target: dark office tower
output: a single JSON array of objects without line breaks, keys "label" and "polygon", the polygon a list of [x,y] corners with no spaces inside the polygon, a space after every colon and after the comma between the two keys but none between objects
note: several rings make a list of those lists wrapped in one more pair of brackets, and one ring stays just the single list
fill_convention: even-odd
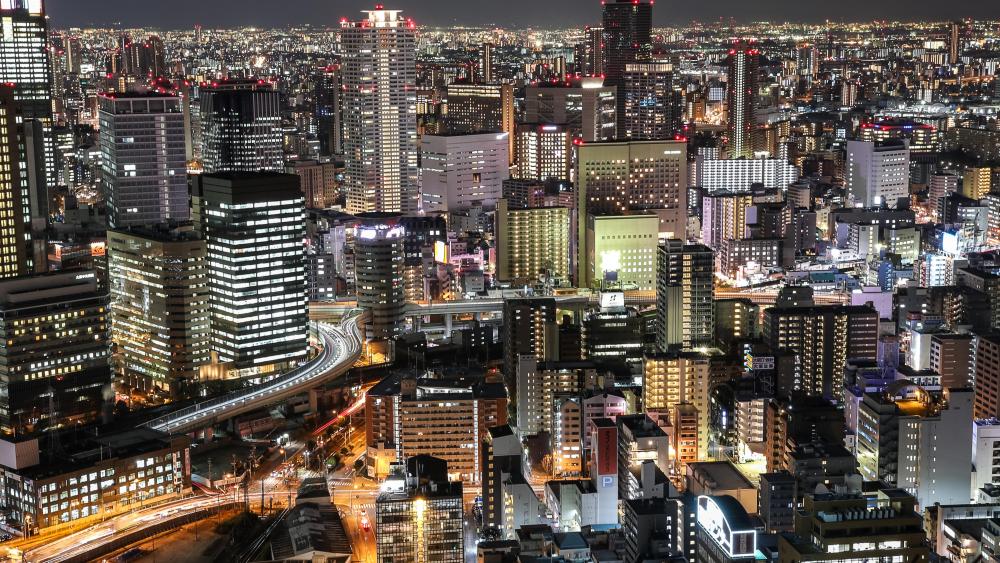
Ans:
[{"label": "dark office tower", "polygon": [[162,40],[157,36],[151,36],[142,42],[134,42],[127,36],[123,36],[118,52],[119,60],[116,67],[117,72],[141,79],[146,78],[153,78],[162,76],[166,74],[164,47]]},{"label": "dark office tower", "polygon": [[6,344],[0,348],[0,428],[3,434],[21,434],[59,425],[93,421],[100,417],[105,388],[111,385],[109,362],[109,319],[106,294],[99,291],[94,272],[80,271],[0,281],[0,336]]},{"label": "dark office tower", "polygon": [[54,150],[54,143],[51,137],[52,117],[52,88],[53,80],[49,46],[47,21],[43,0],[4,0],[0,5],[0,82],[14,85],[14,98],[21,106],[22,119],[40,121],[44,132],[43,141],[46,186],[56,185],[56,172]]},{"label": "dark office tower", "polygon": [[634,140],[658,140],[674,138],[680,123],[681,95],[673,89],[673,79],[672,64],[665,62],[628,63],[623,78],[623,84],[619,90],[625,114],[620,121],[625,127],[619,132],[621,137]]},{"label": "dark office tower", "polygon": [[519,360],[523,356],[528,356],[538,361],[558,360],[558,326],[556,320],[556,304],[554,299],[547,298],[506,299],[504,306],[503,342],[504,346],[504,372],[511,403],[517,404],[517,393],[516,378]]},{"label": "dark office tower", "polygon": [[515,124],[514,95],[512,86],[508,84],[476,84],[462,82],[447,85],[447,112],[446,125],[449,133],[464,134],[487,132],[507,132],[513,139]]},{"label": "dark office tower", "polygon": [[29,236],[33,211],[32,199],[40,199],[39,195],[33,194],[27,177],[32,172],[24,166],[23,152],[19,149],[21,145],[23,128],[18,126],[19,118],[19,105],[14,99],[14,90],[9,86],[0,86],[0,209],[4,210],[4,219],[0,225],[0,278],[11,278],[25,275],[31,272],[33,261],[32,243]]},{"label": "dark office tower", "polygon": [[358,306],[370,313],[371,318],[366,324],[366,341],[388,341],[399,335],[405,306],[404,272],[405,268],[405,230],[399,215],[391,214],[372,213],[360,215],[361,222],[356,231],[354,254]]},{"label": "dark office tower", "polygon": [[949,63],[953,65],[958,64],[961,51],[961,33],[963,25],[962,22],[955,21],[957,22],[951,22],[949,26],[949,41],[948,45],[949,49]]},{"label": "dark office tower", "polygon": [[122,228],[133,226],[147,226],[172,220],[185,221],[191,217],[186,172],[185,130],[182,98],[177,96],[157,93],[127,94],[105,94],[100,97],[100,137],[102,184],[107,205],[109,227]]},{"label": "dark office tower", "polygon": [[205,173],[270,171],[279,173],[284,168],[279,95],[272,84],[256,80],[234,80],[213,83],[202,88],[200,94],[201,105],[200,120],[202,132],[202,156]]},{"label": "dark office tower", "polygon": [[366,11],[367,19],[355,22],[342,22],[340,30],[344,92],[346,211],[354,214],[368,212],[411,213],[418,210],[418,187],[416,91],[416,30],[412,21],[404,19],[399,10],[387,10],[378,5],[375,10]]},{"label": "dark office tower", "polygon": [[[653,2],[649,0],[604,0],[603,23],[603,60],[605,85],[618,87],[620,93],[624,85],[624,78],[627,64],[649,61],[652,51],[652,10]],[[619,133],[624,131],[624,97],[619,95],[617,116]]]},{"label": "dark office tower", "polygon": [[672,239],[663,242],[658,248],[657,269],[657,344],[661,350],[680,349],[687,350],[714,344],[714,253],[709,247],[702,245],[689,245],[680,240]]},{"label": "dark office tower", "polygon": [[343,129],[342,82],[340,69],[339,65],[331,65],[322,69],[316,76],[315,97],[315,110],[320,148],[320,153],[325,156],[343,154]]},{"label": "dark office tower", "polygon": [[481,48],[480,55],[480,68],[481,80],[486,83],[492,83],[494,80],[494,67],[495,45],[491,43],[484,43]]},{"label": "dark office tower", "polygon": [[306,359],[308,348],[308,324],[305,258],[305,207],[299,179],[296,175],[262,172],[209,174],[197,176],[192,191],[192,212],[196,228],[206,242],[210,305],[211,345],[228,377],[265,377]]},{"label": "dark office tower", "polygon": [[607,84],[621,86],[627,64],[645,61],[650,59],[652,51],[652,2],[648,0],[605,0],[603,15],[603,50],[604,72]]},{"label": "dark office tower", "polygon": [[759,51],[750,43],[738,42],[729,50],[729,62],[727,92],[728,114],[728,150],[731,158],[753,157],[754,100],[759,62]]}]

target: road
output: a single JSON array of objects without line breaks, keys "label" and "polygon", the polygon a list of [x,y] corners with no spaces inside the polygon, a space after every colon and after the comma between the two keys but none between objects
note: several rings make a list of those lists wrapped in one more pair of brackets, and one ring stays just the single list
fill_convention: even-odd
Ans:
[{"label": "road", "polygon": [[304,365],[288,373],[251,388],[242,390],[186,408],[149,422],[144,425],[173,435],[197,430],[298,394],[326,381],[341,376],[354,366],[361,356],[364,338],[361,329],[362,314],[358,311],[351,311],[338,326],[323,322],[319,324],[319,332],[324,341],[320,355]]}]

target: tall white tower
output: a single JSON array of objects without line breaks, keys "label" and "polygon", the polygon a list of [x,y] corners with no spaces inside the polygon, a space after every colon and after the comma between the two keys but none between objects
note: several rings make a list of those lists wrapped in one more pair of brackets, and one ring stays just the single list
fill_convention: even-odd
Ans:
[{"label": "tall white tower", "polygon": [[399,10],[387,10],[378,4],[375,10],[366,11],[367,18],[356,22],[341,21],[341,32],[345,130],[344,139],[346,167],[345,181],[347,212],[352,213],[377,212],[412,213],[418,210],[418,188],[416,106],[416,31],[412,20],[404,19]]}]

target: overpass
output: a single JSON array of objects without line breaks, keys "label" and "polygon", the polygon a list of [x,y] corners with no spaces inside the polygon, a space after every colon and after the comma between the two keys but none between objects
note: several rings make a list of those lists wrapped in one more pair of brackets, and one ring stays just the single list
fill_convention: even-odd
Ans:
[{"label": "overpass", "polygon": [[181,434],[201,429],[256,409],[280,402],[345,374],[361,356],[364,342],[362,324],[364,316],[362,311],[354,309],[346,312],[339,325],[323,322],[318,323],[319,335],[323,341],[320,354],[315,358],[291,371],[249,388],[240,390],[178,410],[165,416],[146,422],[143,426],[171,434]]}]

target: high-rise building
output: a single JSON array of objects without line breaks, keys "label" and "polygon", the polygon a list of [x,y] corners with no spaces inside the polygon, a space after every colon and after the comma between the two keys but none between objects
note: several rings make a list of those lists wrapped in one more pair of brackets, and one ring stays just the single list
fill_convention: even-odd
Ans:
[{"label": "high-rise building", "polygon": [[482,81],[486,83],[490,83],[494,81],[494,62],[496,46],[492,43],[485,43],[481,46],[480,53],[480,73]]},{"label": "high-rise building", "polygon": [[969,380],[975,390],[974,415],[976,419],[983,419],[1000,418],[1000,334],[994,331],[974,335],[971,344],[971,359],[968,372]]},{"label": "high-rise building", "polygon": [[447,85],[447,131],[460,134],[485,132],[508,133],[513,136],[515,125],[514,93],[511,84],[480,84],[464,82],[456,82]]},{"label": "high-rise building", "polygon": [[317,122],[317,132],[320,143],[320,154],[325,156],[334,155],[342,155],[344,150],[343,142],[344,134],[343,94],[341,69],[339,65],[332,65],[323,68],[317,74],[315,80],[315,110]]},{"label": "high-rise building", "polygon": [[948,62],[952,65],[956,65],[960,62],[959,57],[961,53],[961,34],[963,26],[963,23],[959,21],[954,21],[949,24],[948,52],[949,54]]},{"label": "high-rise building", "polygon": [[907,142],[895,139],[879,143],[873,142],[847,141],[846,183],[845,187],[851,199],[864,207],[877,207],[883,205],[896,208],[900,200],[909,200],[909,179],[910,157]]},{"label": "high-rise building", "polygon": [[559,352],[558,327],[556,320],[556,301],[550,298],[521,298],[505,300],[503,318],[504,366],[505,383],[510,393],[510,401],[517,405],[516,373],[519,361],[522,356],[530,356],[540,361],[557,360]]},{"label": "high-rise building", "polygon": [[673,88],[673,66],[670,62],[651,61],[627,64],[618,94],[623,99],[622,106],[624,113],[620,121],[625,127],[618,132],[621,138],[640,140],[655,140],[674,139],[679,130],[681,122],[681,93]]},{"label": "high-rise building", "polygon": [[695,430],[685,449],[690,461],[697,461],[699,452],[706,455],[709,442],[709,405],[712,382],[710,376],[710,356],[700,352],[671,351],[663,354],[648,355],[644,358],[643,371],[644,406],[647,412],[665,412],[672,415],[673,420],[681,420],[690,421],[687,426]]},{"label": "high-rise building", "polygon": [[509,209],[506,200],[499,200],[495,216],[496,223],[497,278],[506,281],[519,281],[525,284],[547,274],[551,279],[567,280],[572,275],[571,268],[572,264],[570,230],[571,220],[570,210],[565,207],[552,207]]},{"label": "high-rise building", "polygon": [[100,136],[102,185],[107,206],[109,227],[116,228],[156,224],[171,221],[186,221],[191,216],[186,172],[185,129],[181,97],[153,92],[142,94],[103,94],[100,99]]},{"label": "high-rise building", "polygon": [[659,246],[657,258],[657,344],[662,351],[679,347],[685,350],[700,347],[711,346],[714,340],[714,252],[704,245],[688,245],[677,239],[669,239]]},{"label": "high-rise building", "polygon": [[296,175],[262,172],[201,175],[196,178],[192,193],[192,212],[196,228],[206,242],[211,318],[211,345],[219,363],[224,365],[225,377],[263,377],[304,361],[308,352],[308,322],[306,290],[304,199]]},{"label": "high-rise building", "polygon": [[452,478],[474,483],[481,478],[480,452],[475,446],[490,428],[507,423],[508,396],[502,383],[449,377],[419,379],[397,374],[385,378],[370,389],[366,397],[365,420],[365,436],[370,455],[370,462],[374,462],[378,477],[387,464],[376,461],[387,458],[393,462],[418,455],[432,455],[447,461]]},{"label": "high-rise building", "polygon": [[573,166],[574,133],[568,126],[557,124],[525,124],[518,124],[515,142],[518,178],[524,179],[545,180],[554,179],[563,180],[572,179]]},{"label": "high-rise building", "polygon": [[477,134],[424,135],[421,142],[421,187],[422,209],[425,213],[463,211],[474,205],[479,205],[485,209],[492,209],[502,196],[504,180],[509,178],[509,141],[507,133],[481,133]]},{"label": "high-rise building", "polygon": [[112,230],[108,232],[108,250],[112,339],[118,349],[119,373],[130,386],[147,391],[154,391],[177,397],[185,390],[184,386],[197,380],[200,367],[209,363],[209,300],[206,261],[206,243],[190,230],[161,228],[136,227],[126,230]]},{"label": "high-rise building", "polygon": [[699,155],[695,163],[695,186],[703,189],[706,193],[723,192],[750,192],[752,184],[762,184],[764,188],[785,190],[789,185],[799,180],[800,172],[798,167],[783,159],[725,159],[709,158]]},{"label": "high-rise building", "polygon": [[404,245],[405,227],[401,224],[399,215],[371,213],[361,215],[361,222],[355,235],[355,275],[359,306],[370,312],[371,318],[366,324],[366,340],[389,341],[399,334],[405,302],[404,285]]},{"label": "high-rise building", "polygon": [[525,112],[523,122],[528,123],[545,123],[565,125],[571,131],[575,138],[585,142],[610,141],[617,139],[617,113],[616,90],[615,86],[604,86],[602,77],[584,77],[563,82],[540,82],[527,85],[525,92]]},{"label": "high-rise building", "polygon": [[879,481],[914,492],[920,507],[930,507],[936,502],[944,504],[967,503],[970,497],[972,480],[969,462],[972,458],[973,414],[973,391],[969,389],[948,389],[932,392],[907,380],[900,380],[880,392],[866,393],[859,407],[856,452],[860,472],[865,481]]},{"label": "high-rise building", "polygon": [[[603,3],[603,14],[602,43],[605,84],[618,87],[621,92],[627,64],[646,61],[651,57],[653,48],[652,25],[653,2],[648,0],[608,0]],[[621,121],[624,116],[623,105],[624,98],[619,97],[618,108],[619,131],[625,130]]]},{"label": "high-rise building", "polygon": [[727,94],[728,120],[728,151],[731,158],[753,158],[753,143],[755,96],[759,63],[759,50],[749,43],[739,42],[729,50]]},{"label": "high-rise building", "polygon": [[28,124],[19,125],[21,117],[13,88],[9,86],[0,86],[0,207],[5,208],[4,220],[0,226],[0,279],[26,275],[33,270],[35,261],[32,241],[30,235],[33,229],[33,219],[38,219],[44,227],[48,220],[42,221],[48,214],[41,211],[47,209],[47,196],[44,189],[39,192],[36,188],[45,186],[44,182],[33,185],[32,177],[37,175],[38,169],[32,166],[26,151],[22,151],[21,146],[28,150],[31,145],[23,134]]},{"label": "high-rise building", "polygon": [[17,435],[62,425],[94,422],[103,414],[104,398],[112,383],[109,361],[110,350],[107,294],[100,291],[93,271],[75,271],[32,277],[26,277],[0,282],[0,332],[6,345],[0,348],[0,393],[5,398],[0,403],[0,430],[7,435]]},{"label": "high-rise building", "polygon": [[305,200],[307,209],[323,209],[333,206],[338,200],[337,164],[333,162],[321,162],[317,160],[292,160],[287,163],[285,169],[286,173],[297,175],[300,179],[300,184]]},{"label": "high-rise building", "polygon": [[403,19],[400,10],[382,9],[381,3],[375,10],[366,11],[367,18],[356,22],[341,22],[340,39],[343,47],[342,62],[345,130],[344,134],[346,207],[349,213],[379,212],[412,213],[418,210],[418,187],[416,101],[416,30],[412,20]]},{"label": "high-rise building", "polygon": [[652,214],[617,216],[587,215],[586,254],[581,254],[577,282],[578,286],[591,288],[616,287],[626,290],[656,291],[656,258],[659,241],[659,218]]},{"label": "high-rise building", "polygon": [[843,376],[847,359],[858,359],[877,360],[877,352],[879,312],[870,306],[854,306],[814,305],[811,300],[798,306],[780,304],[764,311],[763,337],[773,350],[784,350],[798,355],[793,381],[781,381],[776,384],[786,393],[797,392],[809,396],[819,396],[835,398],[842,396],[844,384]]},{"label": "high-rise building", "polygon": [[279,94],[271,83],[258,80],[226,80],[204,85],[200,92],[201,151],[205,173],[283,171],[284,165]]},{"label": "high-rise building", "polygon": [[9,0],[0,4],[0,25],[2,29],[0,36],[0,83],[11,85],[14,91],[14,100],[18,102],[23,119],[38,121],[42,127],[46,184],[50,186],[56,186],[55,150],[51,131],[53,116],[53,78],[48,35],[48,20],[43,0]]},{"label": "high-rise building", "polygon": [[387,479],[375,504],[375,530],[378,561],[431,561],[445,563],[462,563],[465,559],[463,526],[464,520],[462,483],[449,481],[449,466],[444,460],[424,455],[406,459],[405,467],[398,467],[397,472]]}]

